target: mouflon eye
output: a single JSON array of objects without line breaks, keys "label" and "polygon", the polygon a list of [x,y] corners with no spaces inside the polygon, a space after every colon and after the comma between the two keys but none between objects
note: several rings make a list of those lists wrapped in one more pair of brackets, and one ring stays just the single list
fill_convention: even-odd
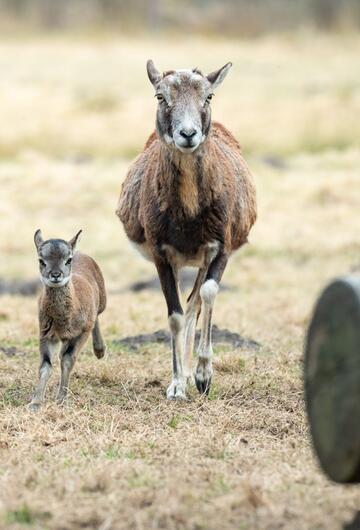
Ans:
[{"label": "mouflon eye", "polygon": [[67,266],[71,264],[72,260],[71,256],[70,258],[67,259],[66,264]]},{"label": "mouflon eye", "polygon": [[211,100],[213,96],[213,94],[209,94],[206,99],[206,103],[210,103]]},{"label": "mouflon eye", "polygon": [[158,93],[156,94],[155,95],[155,96],[159,102],[161,102],[165,101],[165,100],[162,94]]},{"label": "mouflon eye", "polygon": [[39,259],[39,264],[44,267],[46,266],[46,264],[40,257]]}]

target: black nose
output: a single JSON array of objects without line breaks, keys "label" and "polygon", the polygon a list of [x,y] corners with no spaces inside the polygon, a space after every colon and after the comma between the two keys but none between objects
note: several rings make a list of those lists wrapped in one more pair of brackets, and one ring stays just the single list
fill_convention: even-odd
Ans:
[{"label": "black nose", "polygon": [[197,134],[195,129],[183,129],[180,131],[180,135],[184,138],[186,139],[190,139]]},{"label": "black nose", "polygon": [[61,274],[61,272],[52,272],[51,275],[54,280],[58,280],[60,278]]}]

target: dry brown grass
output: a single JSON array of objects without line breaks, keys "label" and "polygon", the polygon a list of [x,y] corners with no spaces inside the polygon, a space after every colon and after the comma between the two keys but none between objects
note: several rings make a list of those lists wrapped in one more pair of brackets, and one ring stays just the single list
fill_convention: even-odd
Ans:
[{"label": "dry brown grass", "polygon": [[[250,43],[190,41],[180,48],[178,42],[57,42],[3,43],[0,47],[0,61],[4,77],[0,101],[1,120],[0,207],[0,277],[34,277],[37,267],[32,239],[34,230],[41,226],[44,235],[70,237],[79,227],[85,230],[80,247],[94,256],[103,268],[109,288],[109,306],[101,321],[110,351],[106,359],[98,362],[88,348],[78,361],[71,385],[71,399],[68,407],[60,408],[53,403],[58,371],[53,375],[44,409],[34,416],[25,409],[33,388],[38,363],[36,299],[2,296],[0,316],[0,346],[16,347],[17,353],[10,357],[0,351],[0,528],[72,529],[235,529],[339,529],[359,505],[359,489],[334,486],[322,476],[312,455],[303,408],[301,373],[303,335],[314,299],[325,282],[360,262],[359,174],[360,154],[358,147],[360,87],[356,78],[360,40],[266,40]],[[253,153],[248,160],[256,177],[259,199],[259,219],[248,247],[233,257],[224,279],[236,288],[219,294],[215,315],[216,323],[261,342],[258,353],[217,348],[215,382],[208,400],[200,398],[192,388],[188,403],[168,403],[164,392],[170,378],[170,354],[164,346],[145,345],[138,354],[116,346],[116,338],[166,327],[164,303],[160,292],[118,293],[118,289],[154,273],[151,265],[141,260],[129,246],[114,215],[117,196],[128,162],[125,158],[140,147],[152,125],[154,105],[144,71],[144,61],[150,54],[162,68],[189,63],[188,56],[201,67],[211,68],[233,59],[236,66],[214,102],[214,115],[230,125]],[[278,154],[291,153],[280,168],[269,165],[258,154],[274,149]]]}]

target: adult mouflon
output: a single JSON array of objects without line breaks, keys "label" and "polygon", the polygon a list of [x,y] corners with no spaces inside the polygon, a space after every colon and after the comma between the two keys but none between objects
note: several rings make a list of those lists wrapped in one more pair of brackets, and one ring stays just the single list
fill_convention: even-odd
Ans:
[{"label": "adult mouflon", "polygon": [[[192,373],[192,357],[196,324],[203,304],[202,327],[195,378],[198,391],[208,394],[212,376],[211,320],[213,307],[219,284],[230,254],[247,242],[248,234],[256,219],[256,196],[252,177],[242,156],[239,144],[223,125],[211,122],[210,102],[214,91],[222,82],[230,69],[231,63],[205,76],[198,70],[171,70],[161,74],[151,60],[147,62],[147,71],[158,101],[155,132],[150,136],[143,151],[132,165],[123,184],[117,210],[128,237],[146,257],[155,263],[167,305],[173,352],[173,379],[167,391],[167,398],[186,398],[186,384]],[[194,266],[199,268],[196,282],[189,298],[185,317],[180,303],[176,271],[183,266]]]},{"label": "adult mouflon", "polygon": [[106,294],[104,280],[99,267],[92,258],[75,250],[81,230],[69,241],[58,239],[43,240],[40,230],[36,230],[34,238],[39,261],[40,274],[43,285],[43,289],[39,299],[40,357],[39,382],[30,405],[31,409],[37,410],[43,401],[48,380],[52,370],[53,357],[60,344],[61,379],[57,397],[59,403],[63,402],[67,394],[70,373],[75,363],[76,357],[92,332],[93,347],[96,357],[100,358],[104,356],[105,347],[100,330],[98,316],[104,311],[106,304]]}]

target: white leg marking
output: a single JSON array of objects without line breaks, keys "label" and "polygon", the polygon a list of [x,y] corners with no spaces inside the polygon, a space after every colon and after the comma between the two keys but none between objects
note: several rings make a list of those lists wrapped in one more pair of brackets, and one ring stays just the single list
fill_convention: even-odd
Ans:
[{"label": "white leg marking", "polygon": [[183,358],[183,346],[184,316],[178,313],[173,313],[169,318],[169,323],[172,339],[173,370],[173,379],[167,390],[167,399],[186,399],[186,379],[184,375]]},{"label": "white leg marking", "polygon": [[198,351],[198,361],[195,376],[196,385],[200,393],[208,393],[210,386],[213,372],[212,365],[212,357],[213,353],[211,340],[212,320],[212,312],[215,300],[219,287],[215,280],[210,279],[203,284],[200,290],[200,294],[203,305],[203,315],[201,335]]},{"label": "white leg marking", "polygon": [[200,295],[202,300],[204,304],[209,306],[212,308],[214,304],[215,300],[216,297],[218,293],[219,287],[216,281],[212,279],[208,279],[201,287],[200,290]]}]

